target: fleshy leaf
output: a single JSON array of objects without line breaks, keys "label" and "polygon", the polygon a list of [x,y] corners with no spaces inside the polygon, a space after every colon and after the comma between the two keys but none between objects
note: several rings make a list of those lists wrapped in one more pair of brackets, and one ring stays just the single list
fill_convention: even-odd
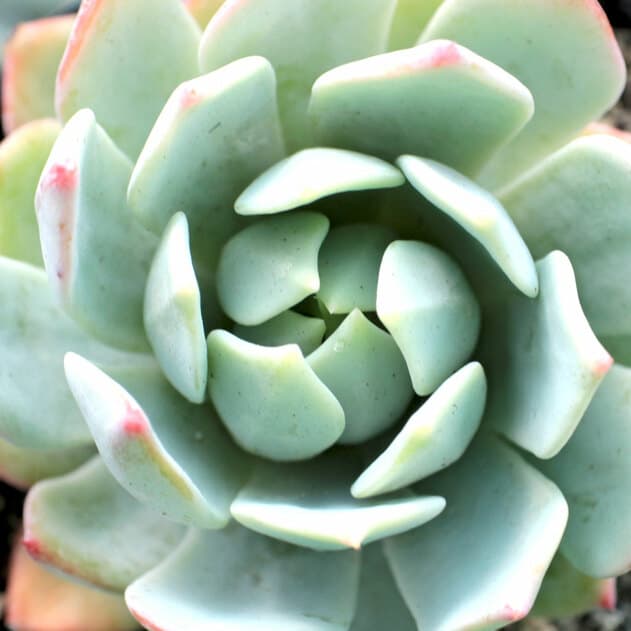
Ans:
[{"label": "fleshy leaf", "polygon": [[289,310],[259,325],[251,326],[236,325],[232,332],[238,337],[252,343],[264,346],[280,346],[293,343],[298,345],[305,356],[314,351],[321,343],[324,336],[326,327],[324,322],[321,318],[309,317]]},{"label": "fleshy leaf", "polygon": [[130,614],[121,595],[108,592],[82,584],[53,572],[31,558],[18,541],[13,550],[10,566],[3,618],[8,628],[23,631],[48,631],[52,630],[77,631],[88,629],[92,631],[135,631],[138,627],[136,621]]},{"label": "fleshy leaf", "polygon": [[434,161],[412,156],[402,156],[397,162],[414,188],[439,209],[455,221],[481,244],[514,285],[527,296],[532,297],[536,296],[538,291],[538,280],[533,258],[511,218],[501,204],[492,195],[475,183],[452,169]]},{"label": "fleshy leaf", "polygon": [[295,344],[278,347],[265,347],[246,342],[225,331],[215,329],[208,337],[210,398],[220,416],[237,442],[249,452],[275,460],[296,460],[309,458],[328,448],[337,440],[344,430],[344,412],[339,402],[315,374]]},{"label": "fleshy leaf", "polygon": [[562,451],[554,459],[539,463],[541,469],[557,483],[567,498],[570,508],[570,518],[561,548],[564,555],[579,570],[591,576],[602,577],[616,576],[626,572],[631,565],[631,541],[629,537],[628,524],[631,517],[631,487],[628,482],[631,471],[631,458],[628,451],[631,440],[631,410],[629,406],[629,393],[631,389],[631,368],[615,365],[602,383],[574,434]]},{"label": "fleshy leaf", "polygon": [[208,528],[224,527],[229,518],[229,506],[247,474],[249,466],[248,458],[231,442],[209,406],[200,406],[189,403],[170,387],[156,366],[149,364],[143,369],[117,374],[125,384],[125,388],[78,355],[68,354],[65,360],[66,374],[70,388],[84,416],[105,463],[118,482],[138,500],[153,507],[163,515],[180,523]]},{"label": "fleshy leaf", "polygon": [[315,373],[330,390],[340,403],[344,411],[346,426],[338,441],[344,444],[359,443],[373,437],[399,420],[410,402],[414,394],[404,358],[392,337],[365,317],[359,309],[354,309],[318,349],[306,358]]},{"label": "fleshy leaf", "polygon": [[403,154],[419,155],[440,161],[468,175],[475,174],[499,147],[520,130],[532,114],[533,102],[528,90],[513,77],[495,65],[453,42],[440,40],[409,49],[389,53],[338,67],[321,76],[313,86],[310,109],[316,142],[323,145],[346,148],[381,157],[391,161]]},{"label": "fleshy leaf", "polygon": [[349,627],[353,612],[359,572],[359,555],[351,551],[324,554],[261,536],[232,523],[222,531],[192,531],[179,548],[159,566],[128,587],[126,597],[128,607],[143,626],[152,631],[207,631],[212,628],[227,631],[277,631],[284,628],[293,631],[343,631]]},{"label": "fleshy leaf", "polygon": [[496,629],[525,616],[531,608],[545,572],[557,548],[567,521],[568,507],[559,489],[498,440],[489,436],[480,436],[457,463],[415,487],[418,491],[439,493],[447,498],[447,507],[441,516],[424,527],[386,541],[386,552],[396,580],[419,628],[440,631],[460,629]]},{"label": "fleshy leaf", "polygon": [[320,550],[358,549],[364,544],[415,528],[437,516],[445,508],[445,500],[441,497],[430,496],[418,497],[408,494],[376,500],[357,500],[350,495],[349,488],[360,463],[353,461],[352,454],[331,452],[305,463],[282,464],[262,463],[256,467],[248,483],[240,492],[231,507],[233,517],[248,528],[287,542]]},{"label": "fleshy leaf", "polygon": [[557,553],[544,578],[541,589],[531,612],[533,616],[550,617],[567,617],[585,613],[597,607],[608,609],[615,609],[617,596],[615,578],[599,579],[588,576],[580,572],[569,563],[562,554]]},{"label": "fleshy leaf", "polygon": [[475,347],[480,327],[480,310],[474,295],[462,272],[450,257],[433,246],[417,241],[394,241],[386,250],[380,267],[377,292],[377,314],[397,343],[406,361],[415,391],[420,395],[426,395],[434,391],[446,377],[463,364]]},{"label": "fleshy leaf", "polygon": [[362,551],[360,584],[355,616],[349,631],[383,631],[387,628],[398,631],[418,631],[414,621],[394,581],[391,570],[383,553],[383,547],[379,542],[365,547]]},{"label": "fleshy leaf", "polygon": [[12,37],[5,46],[2,76],[2,125],[6,135],[27,122],[42,118],[51,118],[55,116],[54,101],[54,89],[56,72],[67,42],[75,16],[58,16],[24,23],[18,26]]},{"label": "fleshy leaf", "polygon": [[[326,0],[315,2],[310,0],[232,0],[223,5],[205,30],[200,47],[200,65],[203,71],[213,70],[239,58],[250,55],[260,55],[270,60],[278,76],[279,105],[288,146],[292,151],[312,144],[307,119],[307,108],[311,86],[316,78],[325,71],[338,65],[385,51],[395,0]],[[326,45],[322,40],[322,33],[326,33]]]},{"label": "fleshy leaf", "polygon": [[363,311],[376,311],[377,282],[381,260],[388,245],[396,239],[396,233],[387,227],[376,224],[350,224],[334,227],[329,233],[323,243],[319,253],[318,264],[320,279],[320,286],[318,297],[324,304],[330,314],[346,314],[357,308]]},{"label": "fleshy leaf", "polygon": [[193,16],[201,28],[204,29],[210,20],[223,3],[225,0],[184,0],[187,8]]},{"label": "fleshy leaf", "polygon": [[411,47],[416,42],[425,26],[437,8],[444,0],[398,0],[394,17],[391,29],[388,48],[391,50],[398,50]]},{"label": "fleshy leaf", "polygon": [[112,364],[127,364],[133,361],[132,356],[116,352],[97,343],[76,326],[54,303],[50,294],[44,271],[20,262],[0,257],[0,347],[2,351],[0,371],[0,437],[19,447],[29,449],[68,449],[91,444],[92,440],[88,429],[66,385],[63,370],[63,355],[69,350],[77,351],[96,361]]},{"label": "fleshy leaf", "polygon": [[217,290],[220,302],[226,314],[236,322],[246,325],[257,325],[281,313],[317,291],[320,285],[317,264],[319,249],[328,231],[329,221],[323,214],[301,211],[267,218],[249,226],[230,239],[222,251],[217,272]]},{"label": "fleshy leaf", "polygon": [[160,10],[156,10],[155,0],[83,0],[81,7],[57,75],[56,106],[59,117],[65,122],[84,107],[94,111],[100,123],[120,148],[133,158],[137,156],[164,102],[177,85],[198,73],[197,52],[200,34],[199,29],[181,0],[160,0]]},{"label": "fleshy leaf", "polygon": [[184,213],[176,213],[167,227],[153,261],[145,290],[144,311],[144,321],[147,336],[162,370],[171,383],[183,396],[195,403],[203,403],[207,385],[207,354],[206,341],[201,312],[201,298],[190,254],[188,225]]},{"label": "fleshy leaf", "polygon": [[77,322],[96,337],[109,344],[130,350],[144,350],[147,346],[143,325],[142,306],[144,287],[157,239],[136,223],[126,204],[126,189],[132,165],[95,121],[94,114],[88,110],[81,110],[66,124],[55,144],[42,174],[36,194],[36,204],[42,249],[50,284],[60,301]]},{"label": "fleshy leaf", "polygon": [[354,497],[363,498],[402,488],[447,467],[460,458],[473,438],[481,420],[486,398],[486,380],[481,364],[472,361],[447,379],[411,417],[389,446],[361,475],[353,484],[351,490]]},{"label": "fleshy leaf", "polygon": [[30,449],[16,446],[0,438],[0,479],[13,486],[22,489],[26,489],[39,480],[64,474],[75,469],[91,457],[95,451],[94,447],[88,444],[64,449]]},{"label": "fleshy leaf", "polygon": [[491,308],[485,316],[485,329],[481,341],[481,351],[489,382],[489,396],[485,420],[521,447],[541,458],[550,458],[560,450],[571,436],[603,378],[611,366],[612,359],[593,334],[579,302],[571,263],[563,253],[555,251],[537,263],[540,285],[539,297],[534,300],[515,294]]},{"label": "fleshy leaf", "polygon": [[536,258],[556,248],[568,254],[574,267],[579,294],[586,316],[598,337],[619,362],[631,364],[631,326],[629,316],[631,309],[631,285],[628,281],[628,271],[631,267],[631,215],[628,208],[631,195],[631,146],[615,137],[591,136],[576,140],[543,162],[533,171],[502,193],[501,199]]},{"label": "fleshy leaf", "polygon": [[531,121],[515,139],[500,150],[482,174],[482,180],[491,187],[509,180],[566,142],[588,122],[598,118],[615,103],[625,83],[625,64],[607,19],[597,0],[539,0],[525,3],[500,0],[444,0],[420,39],[425,42],[439,38],[453,39],[510,72],[528,87],[535,100],[535,113]]},{"label": "fleshy leaf", "polygon": [[183,527],[161,518],[159,514],[139,503],[120,486],[107,470],[101,459],[97,457],[76,471],[65,476],[40,482],[33,487],[27,497],[24,516],[25,522],[24,545],[35,558],[98,586],[120,592],[131,582],[153,567],[180,541],[184,531]]},{"label": "fleshy leaf", "polygon": [[310,148],[299,152],[276,164],[260,176],[240,195],[235,204],[236,212],[243,215],[255,215],[279,213],[305,205],[327,196],[343,192],[387,188],[398,186],[404,183],[403,175],[393,166],[374,157],[338,149],[324,148]]},{"label": "fleshy leaf", "polygon": [[[214,72],[183,83],[172,94],[159,116],[139,157],[129,184],[128,201],[138,219],[153,232],[161,233],[175,211],[184,211],[190,224],[194,259],[198,264],[198,276],[201,280],[209,270],[214,270],[221,245],[245,223],[233,212],[233,205],[239,194],[255,177],[284,156],[283,140],[277,111],[274,73],[268,61],[259,57],[250,57],[236,62]],[[213,286],[209,278],[202,286]]]},{"label": "fleshy leaf", "polygon": [[42,265],[42,259],[38,227],[33,200],[41,172],[52,147],[60,131],[60,126],[55,120],[43,119],[26,124],[6,138],[0,145],[0,254],[36,265]]}]

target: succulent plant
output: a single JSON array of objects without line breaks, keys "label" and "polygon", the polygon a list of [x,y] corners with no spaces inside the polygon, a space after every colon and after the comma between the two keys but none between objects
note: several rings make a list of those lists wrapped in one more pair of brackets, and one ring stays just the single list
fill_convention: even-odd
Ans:
[{"label": "succulent plant", "polygon": [[350,631],[496,629],[536,611],[563,614],[615,602],[614,577],[631,567],[631,406],[631,286],[626,278],[631,264],[631,145],[615,135],[583,132],[616,101],[624,84],[624,64],[610,28],[596,0],[227,0],[84,0],[76,20],[62,17],[21,27],[6,48],[2,117],[8,137],[0,147],[0,327],[4,359],[0,371],[0,469],[4,478],[27,488],[23,544],[34,558],[103,590],[122,594],[135,618],[148,629]]}]

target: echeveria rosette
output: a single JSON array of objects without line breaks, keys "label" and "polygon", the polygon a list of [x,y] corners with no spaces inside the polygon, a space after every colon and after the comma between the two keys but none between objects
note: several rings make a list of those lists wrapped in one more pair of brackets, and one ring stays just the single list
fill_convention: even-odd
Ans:
[{"label": "echeveria rosette", "polygon": [[[161,0],[84,0],[56,75],[55,110],[60,121],[32,120],[52,112],[51,98],[32,89],[52,84],[50,65],[26,61],[3,82],[12,134],[0,149],[2,221],[0,233],[3,349],[1,430],[4,476],[32,488],[26,502],[24,543],[34,557],[106,590],[122,593],[135,617],[149,629],[267,629],[334,630],[498,628],[528,614],[547,572],[536,611],[565,613],[612,601],[612,579],[630,566],[628,406],[631,290],[623,277],[629,267],[631,147],[613,136],[576,136],[615,101],[624,83],[624,66],[609,26],[596,1],[413,0]],[[38,60],[57,53],[66,34],[39,37]],[[35,195],[38,227],[31,215]]]}]

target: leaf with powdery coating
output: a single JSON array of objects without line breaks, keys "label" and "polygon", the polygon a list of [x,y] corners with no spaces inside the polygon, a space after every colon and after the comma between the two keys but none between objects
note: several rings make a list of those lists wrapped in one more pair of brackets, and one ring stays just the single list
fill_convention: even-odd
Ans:
[{"label": "leaf with powdery coating", "polygon": [[51,571],[32,559],[18,541],[14,548],[9,569],[8,585],[5,598],[4,621],[10,629],[49,631],[62,629],[66,631],[133,631],[137,629],[137,623],[130,614],[121,595],[80,584]]},{"label": "leaf with powdery coating", "polygon": [[625,84],[625,64],[614,35],[603,10],[596,0],[532,0],[528,2],[514,2],[503,0],[444,0],[419,40],[425,42],[439,38],[452,39],[508,71],[523,83],[532,93],[535,103],[534,115],[526,127],[494,156],[481,175],[481,182],[494,189],[514,178],[536,162],[568,141],[589,122],[598,118],[615,103]]},{"label": "leaf with powdery coating", "polygon": [[368,320],[358,309],[354,309],[317,350],[307,357],[307,361],[316,374],[340,402],[345,414],[345,429],[338,441],[343,444],[356,444],[372,438],[397,422],[405,411],[414,394],[404,358],[392,336]]},{"label": "leaf with powdery coating", "polygon": [[32,449],[16,446],[5,440],[0,439],[0,478],[12,486],[22,489],[26,489],[36,482],[43,479],[61,475],[73,470],[90,458],[95,452],[94,446],[89,444],[61,449]]},{"label": "leaf with powdery coating", "polygon": [[117,145],[133,159],[137,156],[165,100],[177,85],[198,73],[197,52],[200,35],[199,28],[181,0],[160,0],[160,10],[156,10],[155,0],[83,0],[58,72],[56,90],[56,108],[60,119],[67,121],[82,108],[90,108]]},{"label": "leaf with powdery coating", "polygon": [[2,79],[2,123],[6,136],[22,125],[30,121],[42,118],[51,118],[55,116],[54,93],[56,72],[63,53],[74,22],[74,16],[60,16],[27,22],[19,25],[12,37],[5,46]]},{"label": "leaf with powdery coating", "polygon": [[511,282],[528,297],[535,297],[538,292],[538,279],[533,258],[509,215],[496,198],[472,181],[447,166],[434,161],[413,156],[401,156],[397,162],[414,188],[433,204],[438,209],[446,214],[482,245]]},{"label": "leaf with powdery coating", "polygon": [[318,78],[313,87],[309,109],[316,142],[322,145],[345,148],[393,160],[404,154],[419,155],[442,162],[468,175],[477,173],[498,148],[519,131],[531,117],[533,110],[532,97],[524,85],[502,69],[452,41],[438,40],[412,48],[368,58],[335,68]]},{"label": "leaf with powdery coating", "polygon": [[[203,72],[216,69],[236,59],[250,55],[260,55],[268,59],[274,67],[278,78],[279,105],[288,147],[293,151],[311,144],[307,113],[309,93],[314,80],[322,73],[338,65],[380,53],[386,49],[388,32],[396,0],[318,0],[291,0],[230,0],[224,3],[206,28],[201,41],[199,59]],[[326,43],[323,42],[322,33],[326,33]]]},{"label": "leaf with powdery coating", "polygon": [[212,277],[221,248],[227,239],[246,224],[232,209],[238,195],[254,178],[284,156],[284,147],[276,103],[276,84],[273,69],[268,61],[260,57],[249,57],[241,59],[218,70],[183,83],[176,88],[162,109],[133,170],[128,189],[128,202],[138,220],[154,233],[161,234],[175,211],[185,211],[191,230],[191,248],[204,295],[214,292]]},{"label": "leaf with powdery coating", "polygon": [[270,217],[249,226],[230,239],[223,248],[217,270],[217,293],[223,309],[230,318],[242,325],[257,325],[283,312],[317,291],[320,286],[318,271],[318,252],[329,228],[329,219],[322,214],[306,211],[300,211]]},{"label": "leaf with powdery coating", "polygon": [[465,629],[494,630],[524,617],[532,606],[546,570],[558,546],[567,521],[568,508],[560,489],[520,458],[511,448],[492,436],[479,435],[457,464],[413,487],[418,492],[439,493],[447,498],[447,507],[439,517],[423,527],[390,539],[385,544],[386,553],[398,586],[420,629],[436,631],[453,631]]},{"label": "leaf with powdery coating", "polygon": [[449,375],[466,361],[476,344],[480,328],[480,309],[475,297],[462,271],[448,255],[431,245],[418,241],[394,241],[386,250],[380,266],[377,290],[377,315],[392,335],[405,358],[415,391],[420,395],[426,395],[434,391]]},{"label": "leaf with powdery coating", "polygon": [[185,531],[183,527],[161,517],[159,513],[139,503],[118,484],[108,471],[102,460],[96,457],[81,468],[63,477],[46,480],[35,485],[27,496],[24,515],[25,525],[23,544],[33,557],[65,572],[108,590],[121,591],[131,582],[156,565],[181,539]]},{"label": "leaf with powdery coating", "polygon": [[249,452],[271,459],[281,461],[306,459],[316,455],[334,444],[345,429],[344,411],[337,399],[316,375],[296,344],[274,347],[266,347],[246,342],[223,330],[211,331],[207,339],[209,358],[209,387],[210,399],[224,423],[238,443]]},{"label": "leaf with powdery coating", "polygon": [[255,468],[251,478],[237,496],[231,507],[232,516],[247,528],[290,543],[323,551],[350,548],[358,549],[365,544],[416,528],[436,517],[446,507],[444,498],[436,496],[416,496],[409,493],[402,493],[375,500],[357,500],[350,495],[349,486],[358,469],[358,458],[351,453],[332,451],[308,462],[289,465],[262,463]]},{"label": "leaf with powdery coating", "polygon": [[280,346],[288,344],[297,344],[305,356],[316,350],[323,340],[326,328],[325,322],[321,318],[308,317],[296,312],[288,310],[273,318],[258,325],[253,326],[235,325],[232,332],[238,337],[249,342],[264,346]]},{"label": "leaf with powdery coating", "polygon": [[51,288],[71,316],[95,337],[111,345],[133,351],[144,350],[148,347],[143,325],[143,295],[150,264],[158,239],[135,222],[126,203],[126,191],[132,165],[98,124],[91,110],[81,110],[68,122],[57,139],[41,176],[36,195],[36,204],[42,250]]},{"label": "leaf with powdery coating", "polygon": [[222,528],[229,520],[229,506],[248,473],[250,459],[232,443],[210,407],[191,404],[170,387],[158,368],[152,362],[137,369],[115,371],[117,377],[125,387],[78,355],[68,354],[65,359],[66,374],[70,388],[84,416],[105,463],[121,485],[140,501],[153,507],[163,515],[178,522],[205,528]]},{"label": "leaf with powdery coating", "polygon": [[83,354],[95,361],[113,366],[132,365],[138,361],[138,357],[106,347],[87,335],[55,304],[46,281],[44,270],[8,258],[0,257],[0,347],[3,351],[0,367],[0,436],[19,448],[48,450],[71,449],[92,444],[90,433],[67,387],[63,371],[63,357],[67,351],[72,350]]},{"label": "leaf with powdery coating", "polygon": [[515,294],[488,308],[480,348],[483,364],[487,370],[489,389],[486,421],[521,447],[541,458],[550,458],[561,450],[572,434],[612,363],[612,359],[593,333],[580,305],[571,263],[565,254],[555,251],[536,263],[541,286],[539,296],[534,300]]},{"label": "leaf with powdery coating", "polygon": [[343,192],[397,187],[405,182],[404,177],[395,167],[377,158],[339,149],[323,148],[310,148],[299,152],[277,163],[256,179],[239,197],[235,203],[235,212],[244,215],[272,214],[289,210],[312,203],[324,197]]},{"label": "leaf with powdery coating", "polygon": [[160,565],[127,588],[125,596],[128,607],[143,626],[152,631],[207,631],[211,629],[230,631],[278,631],[285,628],[294,631],[343,631],[349,628],[353,613],[359,575],[359,555],[352,551],[325,553],[305,549],[259,535],[233,523],[223,530],[191,532],[179,548]]},{"label": "leaf with powdery coating", "polygon": [[42,119],[25,124],[6,138],[0,145],[0,254],[39,266],[43,264],[34,200],[38,182],[46,161],[61,128],[58,122],[51,119]]},{"label": "leaf with powdery coating", "polygon": [[144,309],[144,320],[147,336],[160,366],[172,385],[191,402],[202,403],[205,399],[207,381],[207,351],[201,311],[201,297],[190,254],[188,225],[184,213],[176,213],[166,229],[151,266],[145,290]]},{"label": "leaf with powdery coating", "polygon": [[354,497],[369,497],[401,488],[418,481],[450,465],[462,455],[473,438],[481,420],[486,399],[486,379],[481,365],[473,361],[450,376],[410,418],[388,447],[353,483],[351,490]]},{"label": "leaf with powdery coating", "polygon": [[555,458],[536,464],[559,485],[570,505],[570,519],[561,547],[562,554],[580,571],[595,577],[609,577],[625,573],[631,565],[631,543],[628,526],[631,515],[631,487],[628,482],[631,469],[629,450],[631,443],[631,412],[629,404],[631,389],[631,368],[615,364],[598,390],[585,414],[569,442]]},{"label": "leaf with powdery coating", "polygon": [[631,145],[613,136],[595,135],[577,139],[542,162],[534,169],[499,195],[535,257],[543,256],[553,249],[559,249],[568,255],[574,268],[580,300],[586,315],[597,336],[619,363],[631,363],[631,285],[628,274],[631,264],[631,214],[628,209],[631,196]]},{"label": "leaf with powdery coating", "polygon": [[617,595],[615,578],[597,579],[582,573],[569,563],[561,553],[557,553],[545,576],[540,590],[530,615],[545,617],[566,617],[578,615],[598,607],[612,610],[616,608]]},{"label": "leaf with powdery coating", "polygon": [[355,616],[349,631],[383,631],[388,628],[394,631],[417,631],[416,625],[405,603],[395,582],[390,568],[383,552],[383,545],[379,542],[366,546],[362,551],[360,584]]}]

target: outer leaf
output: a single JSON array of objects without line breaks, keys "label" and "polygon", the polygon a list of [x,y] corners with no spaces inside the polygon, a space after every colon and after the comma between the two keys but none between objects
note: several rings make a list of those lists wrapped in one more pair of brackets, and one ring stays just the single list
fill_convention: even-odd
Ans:
[{"label": "outer leaf", "polygon": [[274,71],[268,61],[259,57],[248,57],[214,72],[183,83],[172,94],[161,112],[133,171],[128,192],[129,204],[140,221],[154,232],[161,234],[176,209],[185,212],[191,227],[192,249],[198,267],[197,271],[206,293],[213,287],[212,277],[221,245],[245,223],[233,212],[233,205],[239,194],[256,176],[283,157],[284,149],[277,109]]},{"label": "outer leaf", "polygon": [[161,0],[158,11],[153,0],[84,0],[58,72],[56,92],[56,106],[60,118],[66,122],[80,109],[89,108],[94,111],[99,121],[118,145],[133,159],[138,154],[163,104],[171,92],[178,84],[196,74],[198,69],[196,59],[200,30],[180,0]]},{"label": "outer leaf", "polygon": [[283,312],[317,291],[320,285],[318,273],[318,252],[329,228],[329,220],[323,214],[302,211],[289,214],[271,217],[247,227],[228,241],[222,251],[217,271],[217,290],[220,302],[227,315],[238,323],[246,325],[257,325]]},{"label": "outer leaf", "polygon": [[104,588],[121,591],[131,582],[158,563],[183,536],[183,528],[165,520],[156,512],[141,505],[113,479],[100,458],[95,458],[78,470],[63,477],[40,482],[32,488],[26,500],[24,545],[35,558]]},{"label": "outer leaf", "polygon": [[348,490],[359,464],[350,454],[342,452],[330,452],[325,455],[305,463],[286,465],[263,463],[256,468],[250,481],[240,492],[231,507],[233,517],[247,527],[266,535],[298,545],[321,550],[359,549],[364,544],[412,529],[436,517],[445,507],[445,498],[433,496],[416,497],[408,494],[376,500],[357,500],[352,498]]},{"label": "outer leaf", "polygon": [[34,197],[40,175],[60,128],[58,122],[48,119],[42,119],[25,125],[5,139],[0,146],[0,254],[36,265],[42,265],[41,249],[34,203]]},{"label": "outer leaf", "polygon": [[424,527],[386,541],[386,552],[398,584],[419,628],[440,631],[467,629],[496,629],[525,616],[531,607],[546,569],[551,561],[565,527],[568,512],[567,505],[559,489],[495,438],[481,435],[458,463],[417,487],[442,493],[447,497],[447,508],[439,518]]},{"label": "outer leaf", "polygon": [[82,445],[65,449],[47,450],[39,450],[17,447],[7,441],[0,439],[0,478],[12,486],[22,489],[26,489],[39,480],[64,474],[75,469],[93,455],[95,450],[92,445]]},{"label": "outer leaf", "polygon": [[314,84],[309,108],[317,142],[323,145],[346,148],[392,160],[403,154],[421,155],[444,163],[466,174],[475,174],[499,147],[520,130],[533,113],[532,97],[526,88],[513,77],[493,64],[453,42],[441,40],[427,43],[421,46],[365,59],[336,68],[321,76]]},{"label": "outer leaf", "polygon": [[541,291],[536,301],[514,295],[490,309],[485,321],[485,333],[481,341],[481,350],[489,381],[487,421],[520,446],[541,458],[550,458],[560,450],[571,436],[603,378],[611,366],[612,359],[594,335],[579,303],[571,263],[564,254],[557,250],[537,263]]},{"label": "outer leaf", "polygon": [[507,2],[503,0],[444,0],[422,36],[421,41],[426,42],[438,38],[451,38],[505,69],[526,85],[534,97],[536,106],[533,118],[520,134],[497,154],[481,176],[486,185],[495,186],[509,180],[566,142],[588,122],[598,118],[616,101],[625,83],[625,65],[609,23],[597,0],[535,0],[528,2]]},{"label": "outer leaf", "polygon": [[144,310],[144,320],[146,332],[157,359],[170,382],[181,394],[194,403],[202,403],[205,397],[207,382],[207,351],[201,311],[201,297],[190,255],[188,225],[184,213],[177,213],[168,225],[152,264],[145,291]]},{"label": "outer leaf", "polygon": [[89,431],[67,387],[63,373],[63,354],[69,350],[83,353],[97,361],[113,365],[134,364],[137,360],[132,356],[116,352],[98,343],[83,332],[56,306],[51,298],[44,271],[16,261],[0,257],[0,346],[2,353],[0,370],[0,436],[18,447],[30,449],[71,449],[93,443]]},{"label": "outer leaf", "polygon": [[382,545],[378,543],[364,548],[362,552],[362,558],[359,593],[355,616],[349,631],[383,631],[388,628],[398,631],[417,631],[417,628],[393,578],[392,573],[383,552]]},{"label": "outer leaf", "polygon": [[457,172],[437,162],[412,156],[402,156],[397,162],[414,188],[433,204],[437,208],[456,222],[481,244],[514,285],[528,297],[536,297],[538,290],[538,281],[534,261],[526,245],[507,212],[491,194]]},{"label": "outer leaf", "polygon": [[473,438],[481,419],[486,398],[486,380],[481,364],[472,361],[446,380],[410,418],[388,447],[358,478],[351,487],[352,496],[363,498],[398,489],[420,480],[452,464],[461,456]]},{"label": "outer leaf", "polygon": [[54,89],[56,72],[68,39],[75,16],[61,16],[23,23],[16,30],[5,46],[2,76],[2,123],[4,131],[7,135],[20,126],[30,121],[42,118],[52,118],[54,114]]},{"label": "outer leaf", "polygon": [[631,252],[628,246],[631,236],[631,215],[628,208],[631,195],[631,146],[615,137],[590,136],[576,140],[546,160],[530,173],[503,193],[501,198],[535,256],[539,257],[556,248],[561,249],[570,257],[575,270],[580,299],[591,326],[618,362],[631,363],[631,324],[628,315],[631,308],[631,285],[626,271],[631,268]]},{"label": "outer leaf", "polygon": [[8,587],[5,599],[4,621],[10,629],[46,631],[56,629],[67,631],[82,631],[88,628],[92,631],[134,631],[137,627],[136,622],[129,613],[121,595],[110,593],[83,585],[50,571],[29,557],[26,552],[18,542],[13,551],[9,572]]},{"label": "outer leaf", "polygon": [[130,350],[143,350],[147,344],[143,328],[142,299],[150,262],[158,240],[134,222],[125,202],[127,184],[131,171],[131,163],[116,147],[95,120],[93,112],[82,110],[65,126],[57,140],[42,174],[36,196],[36,202],[42,247],[50,285],[70,314],[92,334],[110,344]]},{"label": "outer leaf", "polygon": [[[288,146],[292,151],[311,144],[306,117],[309,94],[313,81],[323,72],[341,64],[385,51],[391,17],[394,9],[394,0],[345,0],[342,4],[337,0],[292,0],[230,0],[221,7],[204,32],[200,50],[200,67],[205,71],[216,69],[236,59],[250,55],[260,55],[270,60],[277,73],[279,85],[279,104]],[[322,40],[322,33],[326,33],[326,46]]]},{"label": "outer leaf", "polygon": [[190,404],[171,388],[153,364],[141,369],[118,374],[129,391],[78,355],[68,354],[64,360],[69,385],[84,416],[105,463],[121,485],[140,501],[148,504],[169,518],[182,523],[207,528],[223,527],[229,519],[229,506],[246,476],[249,463],[246,455],[241,453],[228,438],[210,408]]},{"label": "outer leaf", "polygon": [[17,24],[29,20],[33,20],[39,17],[49,15],[54,12],[71,10],[74,3],[73,0],[4,0],[2,6],[2,11],[0,15],[0,63],[3,58],[3,46],[5,42],[9,38]]},{"label": "outer leaf", "polygon": [[480,324],[480,310],[474,295],[459,267],[441,250],[420,241],[395,241],[388,246],[381,263],[377,291],[377,314],[397,343],[406,361],[416,394],[426,395],[435,390],[445,378],[464,363],[476,345]]},{"label": "outer leaf", "polygon": [[342,631],[348,628],[353,614],[359,571],[359,556],[351,551],[325,554],[294,546],[261,536],[233,524],[218,532],[192,532],[180,547],[158,567],[131,585],[126,592],[126,601],[131,611],[144,626],[153,631],[206,631],[213,628],[228,631],[277,631],[282,628],[297,631]]},{"label": "outer leaf", "polygon": [[275,460],[298,460],[312,457],[328,448],[337,440],[344,430],[344,412],[336,398],[318,378],[295,344],[278,347],[263,347],[242,340],[225,331],[215,329],[208,337],[210,398],[221,418],[237,442],[249,452]]},{"label": "outer leaf", "polygon": [[555,557],[543,580],[542,586],[532,611],[532,615],[546,617],[562,617],[573,616],[584,613],[597,607],[608,609],[615,609],[617,596],[615,579],[597,579],[586,575],[578,571],[559,552]]},{"label": "outer leaf", "polygon": [[631,442],[631,412],[628,401],[631,384],[631,368],[615,365],[600,387],[577,429],[568,443],[558,456],[540,464],[544,472],[557,482],[567,498],[570,508],[570,520],[562,545],[562,552],[572,564],[581,571],[592,576],[603,577],[615,576],[624,573],[631,564],[631,542],[628,536],[631,488],[627,482],[631,464],[631,458],[628,453]]},{"label": "outer leaf", "polygon": [[240,195],[235,204],[236,212],[243,215],[270,214],[294,209],[335,193],[395,187],[404,183],[404,178],[396,168],[374,157],[338,149],[322,148],[310,148],[299,152],[274,165],[259,177]]},{"label": "outer leaf", "polygon": [[398,421],[408,406],[414,394],[404,358],[391,335],[368,320],[358,309],[354,309],[320,347],[306,359],[315,373],[337,398],[344,410],[345,428],[338,442],[345,444],[360,443],[378,434]]}]

